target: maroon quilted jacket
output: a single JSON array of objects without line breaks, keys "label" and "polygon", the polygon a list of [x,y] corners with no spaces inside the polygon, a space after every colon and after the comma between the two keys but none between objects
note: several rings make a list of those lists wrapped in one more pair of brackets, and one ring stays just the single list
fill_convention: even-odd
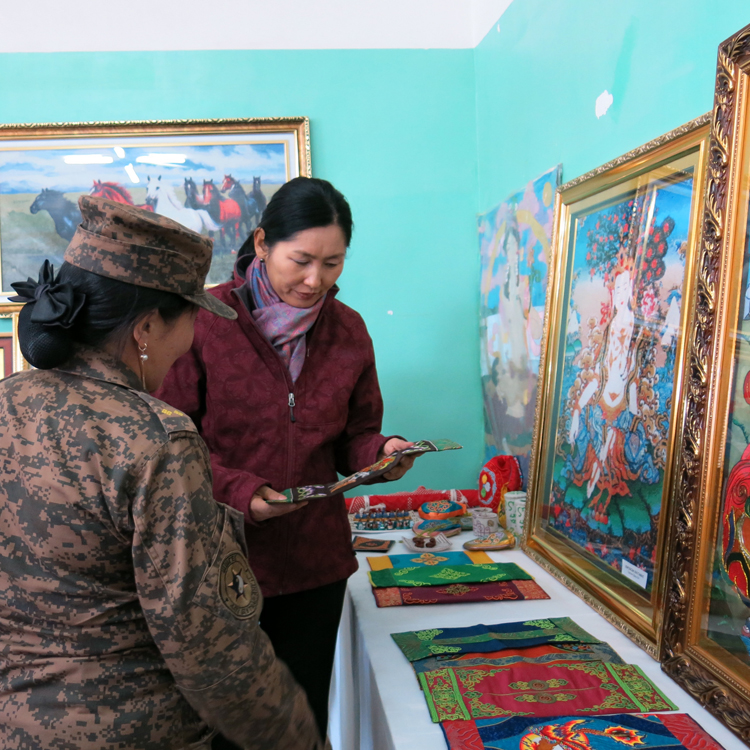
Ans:
[{"label": "maroon quilted jacket", "polygon": [[293,384],[286,366],[255,323],[239,295],[244,295],[241,277],[209,291],[239,312],[237,320],[224,319],[201,310],[196,319],[194,344],[189,352],[177,361],[156,396],[192,417],[211,454],[214,498],[243,512],[251,566],[266,597],[303,591],[349,577],[357,568],[343,496],[317,501],[284,516],[259,523],[251,520],[248,509],[251,496],[264,483],[279,491],[295,486],[331,482],[373,463],[387,438],[380,434],[383,409],[371,340],[360,314],[335,299],[335,289],[328,294],[315,325],[308,334],[306,361],[297,382]]}]

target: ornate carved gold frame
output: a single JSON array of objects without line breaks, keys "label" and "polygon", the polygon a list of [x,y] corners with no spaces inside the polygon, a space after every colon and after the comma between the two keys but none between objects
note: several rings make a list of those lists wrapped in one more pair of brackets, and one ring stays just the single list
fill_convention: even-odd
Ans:
[{"label": "ornate carved gold frame", "polygon": [[[651,597],[638,594],[619,583],[615,575],[604,572],[573,549],[557,542],[542,528],[543,494],[547,459],[554,447],[549,441],[553,399],[560,357],[558,337],[564,325],[565,313],[562,308],[566,293],[568,257],[568,240],[575,205],[616,185],[689,153],[697,154],[695,170],[691,228],[685,267],[684,300],[690,299],[694,269],[694,255],[702,211],[701,198],[708,143],[710,115],[706,114],[558,188],[556,199],[547,304],[546,308],[535,425],[530,466],[527,513],[523,549],[535,560],[593,608],[608,619],[654,658],[658,657],[662,596],[666,584],[665,547],[666,524],[662,522],[659,533],[657,575]],[[669,504],[674,474],[670,471],[677,434],[675,424],[679,419],[676,409],[670,434],[664,482],[662,519]],[[678,345],[676,365],[675,393],[679,393],[685,342]],[[684,326],[688,304],[683,303],[682,321]]]},{"label": "ornate carved gold frame", "polygon": [[[8,303],[6,304],[0,304],[0,318],[6,319],[10,319],[12,323],[12,371],[15,372],[22,370],[30,369],[30,366],[23,357],[20,350],[18,339],[18,316],[23,305],[18,304]],[[0,373],[0,379],[4,376]]]},{"label": "ornate carved gold frame", "polygon": [[668,566],[670,573],[666,594],[661,656],[663,669],[747,743],[750,744],[750,682],[731,668],[730,660],[724,660],[701,639],[701,622],[706,609],[707,571],[711,571],[721,508],[724,455],[734,343],[730,334],[738,309],[744,246],[744,230],[747,211],[750,150],[749,124],[750,112],[750,26],[746,27],[719,46],[701,245],[698,252],[695,303],[687,334],[688,349],[683,394],[685,408],[674,504]]}]

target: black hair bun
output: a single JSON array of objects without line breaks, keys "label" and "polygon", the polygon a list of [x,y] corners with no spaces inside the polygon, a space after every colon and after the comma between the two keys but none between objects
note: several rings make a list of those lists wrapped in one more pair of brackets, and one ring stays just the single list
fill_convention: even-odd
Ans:
[{"label": "black hair bun", "polygon": [[72,354],[72,341],[67,330],[59,326],[50,326],[30,321],[36,302],[28,302],[21,310],[18,321],[18,329],[19,343],[22,355],[32,366],[41,369],[51,369],[64,363]]}]

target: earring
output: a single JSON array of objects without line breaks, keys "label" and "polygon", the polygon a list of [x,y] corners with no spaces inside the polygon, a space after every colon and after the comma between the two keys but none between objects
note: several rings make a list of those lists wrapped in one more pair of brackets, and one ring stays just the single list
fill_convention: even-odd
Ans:
[{"label": "earring", "polygon": [[146,353],[147,347],[147,343],[143,343],[138,345],[139,353],[139,365],[142,384],[143,390],[146,391],[145,364],[149,358]]}]

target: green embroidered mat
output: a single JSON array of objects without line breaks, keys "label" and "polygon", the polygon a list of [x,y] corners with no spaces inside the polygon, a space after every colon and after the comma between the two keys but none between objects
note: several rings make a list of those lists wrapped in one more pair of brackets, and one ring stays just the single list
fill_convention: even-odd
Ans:
[{"label": "green embroidered mat", "polygon": [[466,583],[478,583],[520,580],[529,580],[533,578],[515,563],[494,563],[490,564],[444,565],[429,567],[420,566],[372,571],[368,573],[373,588],[396,587],[431,586],[455,582]]},{"label": "green embroidered mat", "polygon": [[440,628],[391,634],[391,636],[409,661],[414,661],[432,656],[466,653],[482,653],[513,648],[521,648],[549,643],[600,643],[598,639],[589,634],[568,617],[552,618],[458,628]]}]

